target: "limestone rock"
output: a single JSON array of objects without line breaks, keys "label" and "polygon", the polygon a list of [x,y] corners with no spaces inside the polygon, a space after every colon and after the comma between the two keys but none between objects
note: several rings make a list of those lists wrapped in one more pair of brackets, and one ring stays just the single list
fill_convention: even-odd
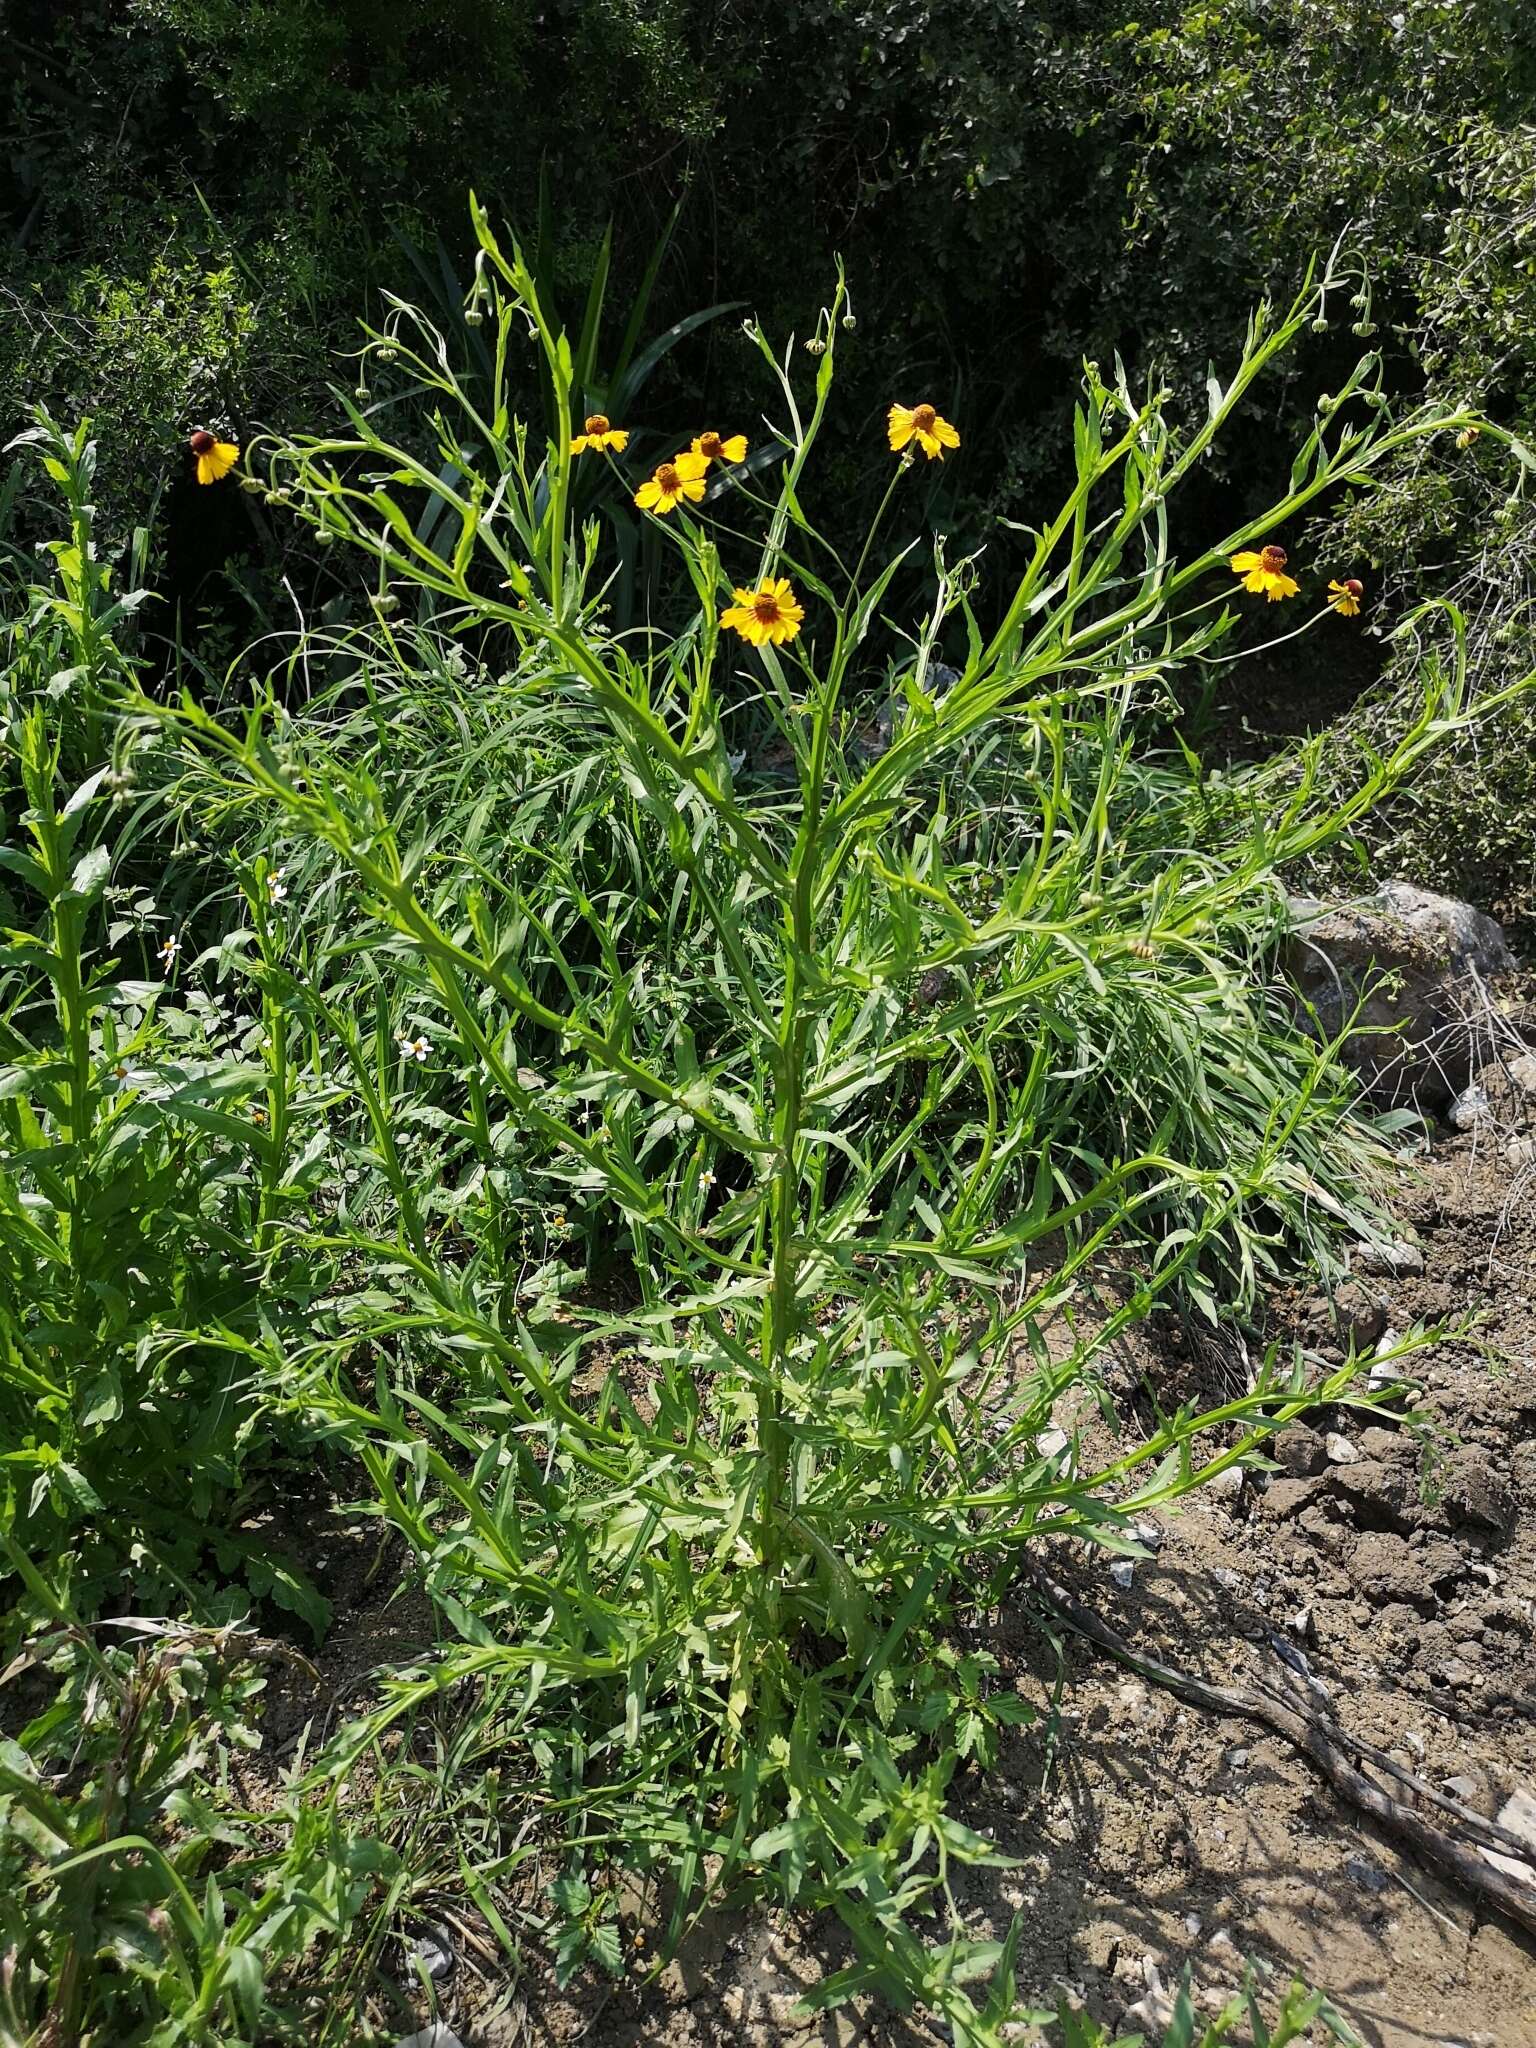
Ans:
[{"label": "limestone rock", "polygon": [[1380,1100],[1439,1109],[1465,1090],[1489,1048],[1479,984],[1514,965],[1499,924],[1469,904],[1390,880],[1375,895],[1346,904],[1324,904],[1301,898],[1290,899],[1291,927],[1283,960],[1303,1005],[1322,1035],[1333,1035],[1354,1016],[1354,1031],[1340,1055]]}]

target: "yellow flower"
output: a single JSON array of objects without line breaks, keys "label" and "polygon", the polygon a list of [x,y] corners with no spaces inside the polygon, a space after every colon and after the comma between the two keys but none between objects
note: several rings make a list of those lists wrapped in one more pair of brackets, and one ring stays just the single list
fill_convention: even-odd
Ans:
[{"label": "yellow flower", "polygon": [[1284,548],[1271,544],[1258,551],[1246,550],[1230,557],[1230,568],[1243,579],[1244,588],[1252,593],[1265,595],[1268,601],[1273,602],[1298,594],[1299,584],[1285,573],[1287,558]]},{"label": "yellow flower", "polygon": [[208,430],[199,428],[190,435],[188,444],[196,459],[196,480],[201,485],[209,485],[221,479],[233,468],[239,457],[240,451],[238,444],[220,440]]},{"label": "yellow flower", "polygon": [[788,580],[782,579],[764,581],[756,590],[733,589],[735,603],[721,614],[721,624],[735,631],[751,645],[782,644],[797,637],[805,612],[795,597]]},{"label": "yellow flower", "polygon": [[738,434],[724,439],[715,431],[707,431],[694,439],[692,443],[692,453],[709,461],[741,462],[745,456],[748,444],[745,435]]},{"label": "yellow flower", "polygon": [[709,465],[707,458],[690,452],[679,454],[656,468],[651,478],[642,483],[634,495],[634,501],[639,508],[653,510],[660,514],[668,513],[685,500],[698,501],[704,497],[704,481]]},{"label": "yellow flower", "polygon": [[628,430],[612,428],[607,415],[596,414],[585,417],[584,432],[571,440],[571,452],[575,454],[587,449],[622,451],[626,447],[629,436]]},{"label": "yellow flower", "polygon": [[956,429],[939,415],[932,405],[925,404],[912,408],[893,403],[888,412],[888,434],[890,449],[898,452],[915,439],[928,459],[942,458],[944,447],[959,447],[960,438]]},{"label": "yellow flower", "polygon": [[1332,608],[1345,617],[1352,617],[1359,613],[1364,592],[1364,586],[1360,580],[1353,578],[1341,580],[1331,580],[1328,586],[1328,596]]}]

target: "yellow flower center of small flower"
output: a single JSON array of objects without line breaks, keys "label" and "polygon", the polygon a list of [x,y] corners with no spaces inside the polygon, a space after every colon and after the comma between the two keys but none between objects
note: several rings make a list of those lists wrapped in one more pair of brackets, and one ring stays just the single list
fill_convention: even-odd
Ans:
[{"label": "yellow flower center of small flower", "polygon": [[759,622],[765,625],[770,625],[778,622],[780,615],[779,603],[776,597],[769,593],[763,593],[753,599],[753,614]]},{"label": "yellow flower center of small flower", "polygon": [[723,442],[718,433],[705,433],[699,438],[699,452],[712,459],[721,459],[724,453]]},{"label": "yellow flower center of small flower", "polygon": [[917,432],[932,432],[937,416],[935,408],[927,403],[914,408],[912,416],[912,423]]},{"label": "yellow flower center of small flower", "polygon": [[1288,559],[1286,551],[1277,545],[1268,545],[1261,552],[1260,560],[1262,569],[1268,574],[1278,574],[1284,571]]},{"label": "yellow flower center of small flower", "polygon": [[609,431],[610,422],[607,416],[596,414],[587,417],[585,421],[585,431],[588,436],[604,434]]},{"label": "yellow flower center of small flower", "polygon": [[655,472],[655,481],[664,494],[676,494],[680,488],[680,479],[676,468],[670,464],[662,464]]},{"label": "yellow flower center of small flower", "polygon": [[194,432],[190,438],[190,446],[195,455],[202,456],[211,452],[216,444],[216,437],[209,431],[201,429]]}]

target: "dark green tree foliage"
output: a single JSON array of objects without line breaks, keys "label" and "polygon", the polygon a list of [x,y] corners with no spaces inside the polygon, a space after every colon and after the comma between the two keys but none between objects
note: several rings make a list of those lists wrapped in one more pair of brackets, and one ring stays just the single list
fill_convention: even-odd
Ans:
[{"label": "dark green tree foliage", "polygon": [[[841,252],[858,322],[825,444],[850,532],[866,517],[881,414],[892,397],[931,398],[964,427],[961,458],[931,467],[920,517],[962,542],[1007,549],[995,516],[1030,520],[1047,497],[1084,355],[1167,371],[1176,417],[1203,417],[1205,365],[1232,358],[1255,292],[1290,293],[1311,256],[1345,235],[1371,281],[1296,358],[1269,414],[1246,424],[1187,497],[1181,516],[1205,531],[1261,503],[1324,390],[1372,332],[1396,390],[1479,404],[1524,432],[1536,383],[1536,16],[1518,0],[1217,0],[1206,6],[1124,0],[786,0],[771,12],[675,0],[11,0],[4,141],[10,165],[8,319],[0,325],[0,418],[33,399],[97,421],[101,532],[154,531],[164,598],[145,622],[195,627],[227,566],[260,595],[284,567],[313,611],[333,588],[252,499],[189,489],[181,437],[194,421],[301,429],[328,411],[327,366],[383,290],[419,281],[394,231],[466,275],[465,188],[532,235],[541,216],[559,310],[575,326],[606,225],[615,227],[608,304],[621,309],[681,201],[653,305],[654,331],[702,306],[741,300],[776,331],[802,334]],[[1364,502],[1338,497],[1297,545],[1356,566],[1391,605],[1437,589],[1504,516],[1492,562],[1515,535],[1496,458],[1472,448],[1457,474],[1410,458]],[[745,342],[729,320],[694,331],[647,388],[644,427],[682,435],[734,411],[749,374]],[[1488,621],[1484,652],[1524,646],[1524,603],[1500,568],[1462,592]]]},{"label": "dark green tree foliage", "polygon": [[[775,325],[800,325],[842,251],[865,336],[843,405],[866,428],[890,392],[932,386],[971,426],[957,516],[978,499],[1026,511],[1083,353],[1163,356],[1185,373],[1230,350],[1256,288],[1290,289],[1310,253],[1350,228],[1379,281],[1375,316],[1406,380],[1518,392],[1535,325],[1520,222],[1530,194],[1536,35],[1519,0],[1346,0],[1193,6],[987,0],[789,0],[768,19],[694,0],[430,0],[13,0],[8,131],[14,320],[0,365],[0,403],[31,396],[97,416],[107,499],[139,517],[152,483],[174,471],[176,435],[193,414],[294,422],[313,408],[327,353],[377,286],[404,281],[390,226],[458,239],[470,183],[527,223],[546,174],[570,290],[578,292],[605,220],[616,217],[619,276],[638,274],[677,195],[691,193],[665,278],[669,310],[740,296]],[[691,376],[728,390],[732,359],[701,338]]]}]

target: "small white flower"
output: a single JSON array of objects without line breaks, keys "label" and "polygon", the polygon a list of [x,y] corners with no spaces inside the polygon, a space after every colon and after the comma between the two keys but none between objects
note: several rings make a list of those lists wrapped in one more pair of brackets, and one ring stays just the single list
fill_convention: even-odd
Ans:
[{"label": "small white flower", "polygon": [[285,870],[279,867],[270,871],[266,878],[266,884],[269,902],[275,905],[285,901],[288,895],[288,890],[284,878]]},{"label": "small white flower", "polygon": [[711,1170],[705,1170],[699,1174],[699,1185],[701,1189],[706,1191],[716,1184],[716,1176]]},{"label": "small white flower", "polygon": [[419,1064],[425,1062],[430,1052],[430,1042],[425,1036],[413,1037],[408,1034],[397,1034],[396,1041],[404,1058],[409,1060],[414,1058]]},{"label": "small white flower", "polygon": [[181,940],[174,934],[167,937],[157,954],[165,971],[169,972],[181,950]]}]

